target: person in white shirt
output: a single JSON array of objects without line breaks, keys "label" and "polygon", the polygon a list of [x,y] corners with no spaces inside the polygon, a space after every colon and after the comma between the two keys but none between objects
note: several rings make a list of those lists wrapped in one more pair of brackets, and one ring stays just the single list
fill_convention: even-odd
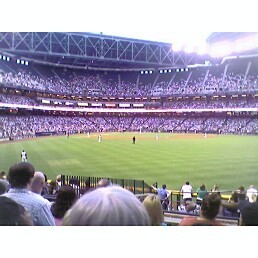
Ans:
[{"label": "person in white shirt", "polygon": [[254,185],[250,185],[246,192],[246,196],[248,197],[249,202],[255,202],[257,198],[258,192]]},{"label": "person in white shirt", "polygon": [[184,185],[183,185],[181,189],[181,193],[183,194],[183,200],[185,204],[186,202],[187,201],[192,201],[192,187],[189,182],[190,181],[186,181]]},{"label": "person in white shirt", "polygon": [[21,154],[22,163],[23,162],[27,162],[27,154],[24,149]]}]

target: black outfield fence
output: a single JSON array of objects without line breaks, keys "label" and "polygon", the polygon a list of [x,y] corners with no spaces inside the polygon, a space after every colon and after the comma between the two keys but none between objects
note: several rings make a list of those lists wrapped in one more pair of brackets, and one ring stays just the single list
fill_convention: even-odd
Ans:
[{"label": "black outfield fence", "polygon": [[[114,185],[118,185],[130,191],[136,195],[139,199],[143,201],[146,196],[151,193],[156,193],[156,191],[148,184],[143,180],[128,179],[106,178]],[[61,185],[71,185],[75,189],[78,196],[83,194],[85,189],[92,189],[97,187],[99,181],[106,177],[93,177],[81,176],[65,175],[61,175]],[[168,210],[178,210],[178,208],[183,202],[182,196],[183,196],[182,192],[178,190],[172,190],[168,198],[169,201]],[[233,191],[225,190],[220,197],[226,201],[231,196],[226,193],[230,193]],[[193,201],[196,201],[197,193],[192,193]],[[158,183],[151,184],[157,188],[158,188]]]},{"label": "black outfield fence", "polygon": [[[61,185],[68,185],[66,184],[72,185],[78,195],[82,194],[82,189],[89,188],[95,188],[98,184],[98,182],[104,177],[95,177],[79,176],[65,175],[61,175]],[[108,179],[113,185],[118,185],[130,191],[135,194],[155,193],[152,187],[142,180],[128,179],[127,179],[105,178]],[[154,186],[157,185],[155,182]]]}]

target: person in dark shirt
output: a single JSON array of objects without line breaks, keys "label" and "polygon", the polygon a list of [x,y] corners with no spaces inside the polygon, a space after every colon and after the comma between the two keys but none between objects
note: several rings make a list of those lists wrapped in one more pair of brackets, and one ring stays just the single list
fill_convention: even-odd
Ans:
[{"label": "person in dark shirt", "polygon": [[258,203],[256,202],[252,203],[250,203],[246,206],[245,206],[241,212],[240,221],[240,225],[243,226],[258,226]]},{"label": "person in dark shirt", "polygon": [[136,138],[137,137],[133,136],[132,141],[133,144],[137,143],[136,142]]}]

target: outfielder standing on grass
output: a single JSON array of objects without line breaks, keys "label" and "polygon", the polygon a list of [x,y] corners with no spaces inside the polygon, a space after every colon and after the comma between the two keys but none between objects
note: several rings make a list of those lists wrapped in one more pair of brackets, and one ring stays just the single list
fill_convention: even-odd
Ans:
[{"label": "outfielder standing on grass", "polygon": [[21,153],[21,156],[22,162],[27,162],[27,154],[24,149]]}]

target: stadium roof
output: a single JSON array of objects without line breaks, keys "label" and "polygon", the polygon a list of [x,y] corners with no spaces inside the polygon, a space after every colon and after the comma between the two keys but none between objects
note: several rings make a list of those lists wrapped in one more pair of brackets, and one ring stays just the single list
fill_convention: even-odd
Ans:
[{"label": "stadium roof", "polygon": [[[0,52],[14,59],[21,58],[30,61],[52,65],[72,67],[86,69],[121,69],[131,69],[166,68],[180,68],[198,64],[204,64],[206,60],[211,63],[218,62],[218,57],[220,53],[215,52],[215,58],[206,53],[200,54],[194,51],[190,51],[185,48],[177,51],[173,49],[174,44],[168,43],[115,36],[103,35],[102,33],[96,34],[88,32],[0,32]],[[246,35],[258,37],[258,33],[240,33],[242,32],[227,33],[215,32],[210,35],[207,40],[209,43],[218,42],[222,39],[238,39]],[[245,54],[253,54],[258,52],[256,47],[255,53],[253,49],[247,49]],[[254,41],[255,45],[258,42]]]}]

